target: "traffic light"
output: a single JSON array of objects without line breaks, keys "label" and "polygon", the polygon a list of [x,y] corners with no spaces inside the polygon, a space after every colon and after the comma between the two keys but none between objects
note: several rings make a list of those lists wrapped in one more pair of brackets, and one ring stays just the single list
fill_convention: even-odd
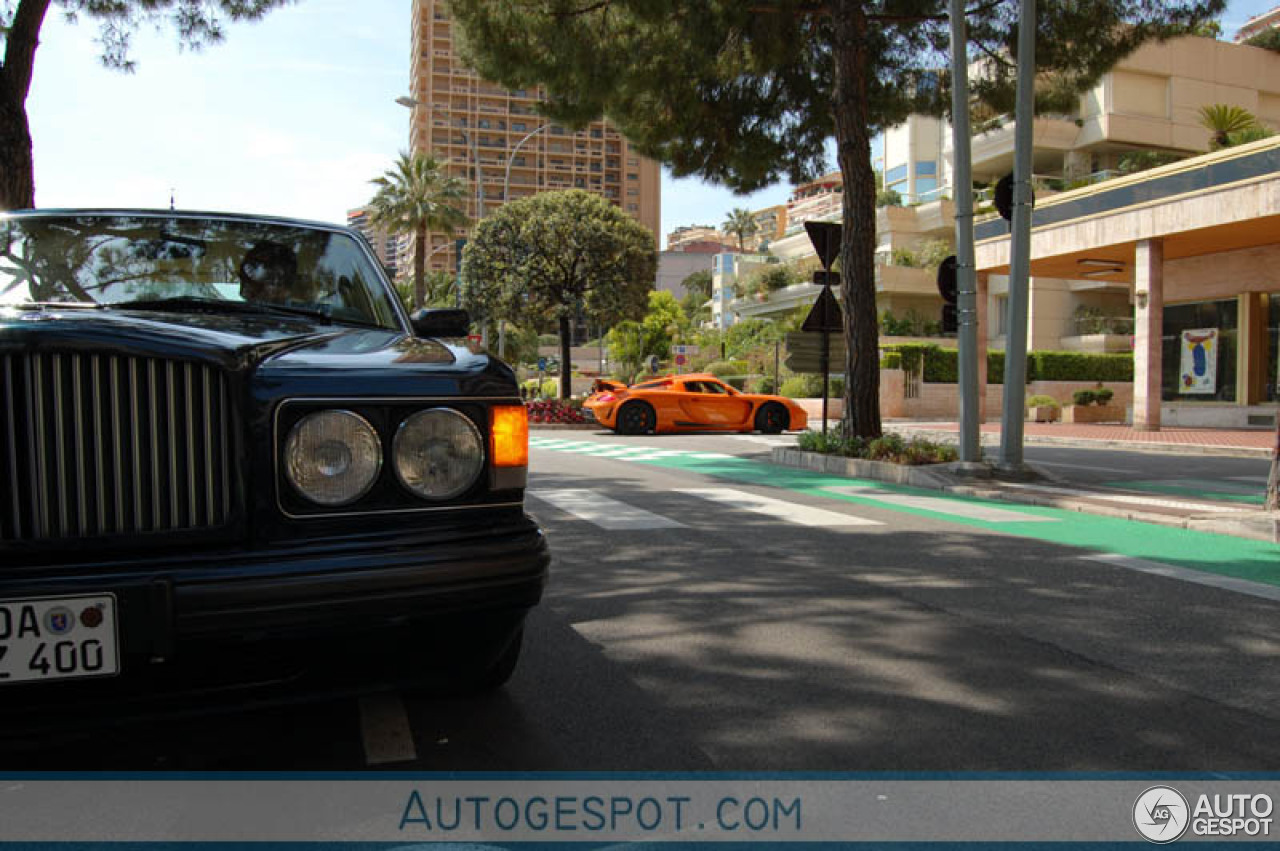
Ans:
[{"label": "traffic light", "polygon": [[958,331],[958,318],[956,305],[952,304],[943,304],[942,309],[942,332],[945,334],[956,334]]}]

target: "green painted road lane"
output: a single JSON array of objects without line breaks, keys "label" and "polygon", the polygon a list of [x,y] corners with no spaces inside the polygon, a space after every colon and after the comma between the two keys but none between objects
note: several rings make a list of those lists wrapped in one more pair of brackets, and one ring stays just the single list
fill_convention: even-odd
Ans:
[{"label": "green painted road lane", "polygon": [[[1006,534],[1171,565],[1280,587],[1280,545],[1264,542],[1059,509],[979,499],[863,479],[854,479],[790,468],[732,456],[707,458],[705,453],[666,450],[657,458],[652,451],[618,459],[705,475],[736,482],[784,489],[812,497],[853,503]],[[959,505],[979,505],[1043,519],[1050,522],[994,521],[937,510],[931,510],[878,499],[874,491],[952,501]],[[545,441],[534,437],[531,447],[592,454],[587,447],[595,446],[604,458],[613,446],[576,441]],[[852,486],[869,489],[864,493],[837,492],[831,489]]]}]

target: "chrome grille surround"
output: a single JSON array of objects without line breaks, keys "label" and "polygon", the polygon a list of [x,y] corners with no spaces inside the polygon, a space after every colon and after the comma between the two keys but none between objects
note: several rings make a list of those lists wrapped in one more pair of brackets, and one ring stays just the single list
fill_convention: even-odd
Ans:
[{"label": "chrome grille surround", "polygon": [[27,543],[99,538],[214,528],[226,524],[231,515],[233,487],[230,396],[227,379],[219,368],[194,362],[116,354],[58,351],[0,354],[0,492],[4,493],[0,521],[0,542]]}]

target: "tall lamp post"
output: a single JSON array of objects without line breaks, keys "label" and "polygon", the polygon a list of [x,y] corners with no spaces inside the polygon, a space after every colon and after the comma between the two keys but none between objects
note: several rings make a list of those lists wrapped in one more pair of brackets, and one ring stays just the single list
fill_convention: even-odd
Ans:
[{"label": "tall lamp post", "polygon": [[517,153],[524,144],[536,134],[548,128],[551,124],[543,124],[529,132],[518,141],[509,154],[506,164],[502,196],[504,205],[508,200],[509,186],[512,166]]},{"label": "tall lamp post", "polygon": [[[476,202],[476,220],[484,219],[484,204],[482,166],[478,151],[478,140],[474,133],[470,133],[461,126],[455,127],[449,123],[450,129],[455,129],[462,134],[464,146],[470,147],[475,170]],[[395,99],[396,103],[412,110],[419,108],[425,108],[430,113],[430,108],[425,104],[410,96],[400,96]]]}]

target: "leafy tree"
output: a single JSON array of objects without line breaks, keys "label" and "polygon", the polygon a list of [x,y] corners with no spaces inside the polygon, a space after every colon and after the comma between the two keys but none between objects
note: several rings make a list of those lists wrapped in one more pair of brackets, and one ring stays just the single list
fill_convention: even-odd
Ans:
[{"label": "leafy tree", "polygon": [[636,374],[640,372],[646,355],[645,348],[644,330],[640,321],[626,320],[615,325],[608,333],[606,339],[611,361],[618,365],[619,379],[629,383]]},{"label": "leafy tree", "polygon": [[[254,21],[292,0],[115,0],[57,0],[65,16],[72,21],[83,15],[99,23],[99,42],[102,46],[101,60],[106,67],[131,72],[135,65],[129,58],[130,38],[140,23],[170,24],[182,48],[196,50],[224,39],[224,21]],[[35,205],[32,146],[26,103],[32,79],[39,34],[53,0],[0,0],[0,50],[3,54],[0,70],[0,209],[29,208]]]},{"label": "leafy tree", "polygon": [[[422,306],[431,307],[451,307],[455,302],[455,294],[457,283],[455,275],[443,270],[425,272],[424,279],[424,288],[425,298]],[[398,276],[395,283],[397,293],[406,309],[412,311],[414,307],[415,288],[412,276],[406,272]]]},{"label": "leafy tree", "polygon": [[[493,317],[536,322],[553,319],[558,325],[562,364],[570,364],[570,322],[580,316],[598,324],[607,325],[643,316],[656,275],[657,257],[653,234],[602,197],[580,190],[543,193],[508,203],[477,225],[464,253],[462,272],[468,304],[484,306]],[[561,396],[566,399],[572,391],[568,369],[561,372]]]},{"label": "leafy tree", "polygon": [[749,210],[742,208],[734,208],[728,215],[722,227],[725,233],[736,235],[740,252],[745,252],[745,238],[754,234],[758,231],[758,226]]},{"label": "leafy tree", "polygon": [[710,319],[712,310],[705,304],[711,298],[712,284],[712,278],[710,270],[700,270],[689,275],[682,281],[682,285],[686,291],[686,295],[681,302],[681,307],[692,325]]},{"label": "leafy tree", "polygon": [[663,361],[671,357],[671,345],[688,332],[688,319],[672,293],[665,291],[650,291],[649,296],[648,311],[641,322],[645,338],[646,355],[653,354]]},{"label": "leafy tree", "polygon": [[1276,52],[1280,52],[1280,27],[1272,27],[1247,39],[1244,43],[1248,45],[1258,47]]},{"label": "leafy tree", "polygon": [[370,182],[380,187],[368,205],[371,223],[393,234],[412,234],[414,239],[413,290],[413,308],[420,308],[428,304],[425,275],[429,231],[452,231],[467,224],[468,220],[464,211],[467,188],[461,179],[446,174],[444,163],[430,156],[410,155],[402,152],[393,168]]},{"label": "leafy tree", "polygon": [[1216,150],[1231,146],[1233,135],[1256,130],[1259,126],[1257,118],[1248,110],[1240,106],[1224,104],[1214,104],[1201,107],[1199,111],[1200,124],[1212,133],[1211,149]]},{"label": "leafy tree", "polygon": [[[548,98],[541,108],[556,120],[578,127],[604,114],[643,152],[668,164],[676,176],[696,175],[747,193],[786,178],[797,184],[826,170],[824,144],[834,134],[843,185],[843,296],[847,350],[846,424],[849,435],[874,436],[881,434],[874,270],[876,188],[871,161],[870,139],[914,113],[942,115],[949,107],[948,42],[947,4],[940,0],[602,0],[589,3],[566,0],[451,0],[463,50],[482,76],[513,88],[543,86]],[[1077,100],[1052,101],[1093,85],[1113,64],[1148,40],[1187,32],[1222,11],[1226,0],[1044,0],[1037,15],[1037,74],[1061,82],[1046,88],[1042,108],[1069,112]],[[1014,103],[1018,6],[1015,0],[974,0],[967,14],[974,55],[988,64],[973,86],[975,96],[1003,113]]]},{"label": "leafy tree", "polygon": [[713,284],[711,271],[704,269],[692,273],[684,278],[681,285],[687,293],[704,301],[710,298]]}]

